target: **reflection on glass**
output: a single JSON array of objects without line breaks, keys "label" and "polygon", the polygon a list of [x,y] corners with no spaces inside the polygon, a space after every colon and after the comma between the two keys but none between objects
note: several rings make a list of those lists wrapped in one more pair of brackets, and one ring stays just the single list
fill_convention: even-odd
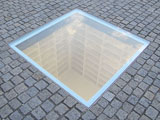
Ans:
[{"label": "reflection on glass", "polygon": [[46,31],[37,35],[33,38],[26,41],[17,46],[20,49],[28,56],[46,70],[71,89],[76,93],[87,101],[116,73],[142,46],[143,44],[136,41],[128,37],[123,34],[106,27],[102,25],[79,14],[75,14],[70,17],[57,24],[53,27]]}]

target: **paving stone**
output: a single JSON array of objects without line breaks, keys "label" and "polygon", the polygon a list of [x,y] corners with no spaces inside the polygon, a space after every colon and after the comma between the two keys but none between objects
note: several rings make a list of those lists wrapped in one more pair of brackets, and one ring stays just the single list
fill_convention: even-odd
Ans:
[{"label": "paving stone", "polygon": [[4,96],[0,96],[0,108],[6,104],[7,102],[6,98]]},{"label": "paving stone", "polygon": [[21,94],[18,96],[18,98],[22,103],[26,103],[30,98],[30,96],[25,92]]},{"label": "paving stone", "polygon": [[79,111],[84,112],[87,110],[87,107],[81,104],[76,104],[76,107]]},{"label": "paving stone", "polygon": [[149,85],[143,82],[142,82],[137,86],[140,88],[145,91],[147,89]]},{"label": "paving stone", "polygon": [[61,96],[65,98],[66,97],[69,95],[67,92],[61,89],[57,92],[61,95]]},{"label": "paving stone", "polygon": [[133,90],[130,86],[126,85],[123,89],[123,91],[129,95],[131,94]]},{"label": "paving stone", "polygon": [[38,100],[38,98],[39,97],[35,97],[31,99],[28,101],[28,103],[31,108],[35,108],[36,107],[42,103],[39,98]]},{"label": "paving stone", "polygon": [[154,80],[153,84],[158,87],[160,87],[160,80],[156,79],[157,80]]},{"label": "paving stone", "polygon": [[8,73],[11,69],[11,67],[7,65],[5,65],[2,69],[1,67],[1,72],[4,74]]},{"label": "paving stone", "polygon": [[123,110],[129,113],[130,112],[132,111],[133,107],[133,105],[127,102],[125,102],[122,107]]},{"label": "paving stone", "polygon": [[138,104],[137,104],[134,109],[135,111],[141,115],[141,113],[142,115],[145,109],[142,105]]},{"label": "paving stone", "polygon": [[40,90],[41,90],[47,87],[48,84],[44,81],[42,80],[38,82],[34,85]]},{"label": "paving stone", "polygon": [[145,107],[148,107],[151,102],[147,99],[144,97],[142,97],[139,102],[139,103]]},{"label": "paving stone", "polygon": [[109,119],[106,115],[102,113],[103,114],[100,114],[97,118],[97,120],[109,120]]},{"label": "paving stone", "polygon": [[125,73],[123,73],[121,77],[121,78],[127,82],[131,79],[131,76],[129,74]]},{"label": "paving stone", "polygon": [[23,116],[17,111],[16,111],[10,115],[10,119],[13,120],[22,120]]},{"label": "paving stone", "polygon": [[85,120],[91,120],[92,118],[92,120],[96,118],[96,117],[92,112],[88,111],[83,115],[82,114],[82,119]]},{"label": "paving stone", "polygon": [[74,108],[72,109],[68,112],[67,112],[65,116],[70,120],[78,120],[79,119],[81,114],[80,113],[79,111]]},{"label": "paving stone", "polygon": [[138,98],[136,96],[132,95],[128,98],[128,102],[134,105],[138,102]]},{"label": "paving stone", "polygon": [[57,120],[59,117],[59,115],[53,111],[51,111],[48,115],[47,113],[46,119],[49,120]]},{"label": "paving stone", "polygon": [[17,99],[17,98],[14,99],[9,102],[9,105],[13,108],[11,109],[15,109],[14,110],[21,106],[21,104]]},{"label": "paving stone", "polygon": [[20,75],[23,79],[25,79],[29,78],[32,74],[32,72],[27,69],[23,71]]},{"label": "paving stone", "polygon": [[22,78],[18,76],[14,76],[11,80],[15,85],[17,85],[23,81],[23,79]]},{"label": "paving stone", "polygon": [[121,102],[125,102],[128,97],[128,96],[125,92],[121,91],[120,91],[116,97],[117,97],[117,100],[118,98]]},{"label": "paving stone", "polygon": [[96,116],[98,116],[102,113],[103,109],[101,106],[97,105],[93,105],[90,109]]},{"label": "paving stone", "polygon": [[37,119],[39,120],[43,118],[46,114],[40,107],[38,107],[32,111],[32,115]]},{"label": "paving stone", "polygon": [[26,115],[28,116],[24,116],[26,117],[22,120],[34,120],[33,116],[32,118],[31,115]]},{"label": "paving stone", "polygon": [[128,119],[131,120],[138,120],[140,116],[135,112],[133,111],[129,114]]},{"label": "paving stone", "polygon": [[111,86],[110,87],[108,93],[110,91],[114,94],[118,94],[119,91],[120,93],[121,88],[114,84]]},{"label": "paving stone", "polygon": [[156,94],[154,93],[158,93],[156,92],[160,89],[159,88],[153,85],[152,86],[151,85],[149,89],[152,93]]},{"label": "paving stone", "polygon": [[10,81],[6,82],[5,83],[1,85],[2,90],[5,92],[6,92],[12,89],[14,86]]},{"label": "paving stone", "polygon": [[36,84],[36,80],[35,80],[31,77],[29,77],[29,78],[25,80],[25,84],[29,87],[33,86],[34,84],[35,82]]},{"label": "paving stone", "polygon": [[113,117],[117,110],[117,109],[109,105],[108,105],[104,111],[103,110],[104,114],[105,114],[109,117],[111,117],[109,118]]},{"label": "paving stone", "polygon": [[44,90],[40,92],[39,91],[38,97],[43,101],[44,101],[50,97],[51,95],[51,94],[48,90]]},{"label": "paving stone", "polygon": [[142,115],[139,120],[151,120],[151,119],[144,115]]},{"label": "paving stone", "polygon": [[39,92],[37,88],[33,87],[30,88],[25,92],[31,97],[35,96],[38,92]]},{"label": "paving stone", "polygon": [[119,78],[116,82],[117,85],[121,88],[123,88],[126,84],[126,82],[124,80],[120,79]]},{"label": "paving stone", "polygon": [[77,101],[71,97],[69,95],[64,101],[64,102],[67,106],[71,108],[72,107],[77,103]]},{"label": "paving stone", "polygon": [[139,98],[143,95],[144,92],[139,88],[137,87],[133,92],[134,95]]},{"label": "paving stone", "polygon": [[50,92],[54,94],[56,92],[60,89],[58,86],[52,83],[53,84],[50,84],[47,88]]},{"label": "paving stone", "polygon": [[9,73],[7,73],[2,76],[3,81],[7,81],[11,79],[13,76]]},{"label": "paving stone", "polygon": [[152,92],[148,91],[144,94],[145,97],[151,101],[154,97],[154,94]]},{"label": "paving stone", "polygon": [[6,98],[9,100],[11,100],[17,96],[17,94],[14,89],[11,90],[5,93]]},{"label": "paving stone", "polygon": [[15,60],[13,61],[9,64],[12,68],[14,68],[20,65],[20,62],[17,60]]},{"label": "paving stone", "polygon": [[0,114],[1,118],[5,118],[6,117],[14,111],[7,105],[3,106],[0,110]]},{"label": "paving stone", "polygon": [[25,115],[31,111],[32,110],[30,106],[26,104],[24,104],[20,107],[20,111]]},{"label": "paving stone", "polygon": [[62,115],[68,111],[69,110],[67,106],[62,103],[59,104],[59,105],[55,107],[55,111],[59,112],[57,113],[61,115]]},{"label": "paving stone", "polygon": [[58,104],[63,101],[63,97],[61,95],[57,94],[56,94],[52,96],[51,99],[55,104]]},{"label": "paving stone", "polygon": [[106,100],[110,101],[116,96],[114,94],[108,91],[106,92],[105,92],[103,96]]},{"label": "paving stone", "polygon": [[19,67],[17,67],[10,71],[11,73],[12,74],[15,76],[16,75],[20,74],[22,71],[23,70]]},{"label": "paving stone", "polygon": [[42,107],[47,113],[51,111],[55,105],[51,102],[48,100],[46,101],[41,105]]},{"label": "paving stone", "polygon": [[109,102],[105,99],[102,97],[98,100],[98,104],[102,107],[105,108],[108,104]]},{"label": "paving stone", "polygon": [[116,114],[119,119],[121,120],[125,120],[127,116],[127,112],[126,112],[121,109],[116,113]]},{"label": "paving stone", "polygon": [[23,83],[20,84],[15,87],[15,91],[19,94],[25,91],[26,89],[27,91],[27,88],[25,84]]},{"label": "paving stone", "polygon": [[146,115],[152,119],[155,119],[158,114],[158,111],[154,108],[150,106],[149,106],[145,113]]},{"label": "paving stone", "polygon": [[122,105],[122,104],[119,100],[115,99],[111,102],[111,106],[117,109],[119,109]]},{"label": "paving stone", "polygon": [[148,72],[144,69],[140,69],[138,72],[138,74],[142,76],[143,77],[145,77],[146,76]]}]

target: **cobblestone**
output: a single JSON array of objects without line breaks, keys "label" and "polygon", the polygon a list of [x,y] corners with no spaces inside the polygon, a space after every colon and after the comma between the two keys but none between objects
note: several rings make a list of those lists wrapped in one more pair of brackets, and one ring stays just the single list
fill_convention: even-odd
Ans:
[{"label": "cobblestone", "polygon": [[6,104],[7,102],[7,100],[2,96],[0,96],[0,108]]},{"label": "cobblestone", "polygon": [[[160,96],[159,92],[160,86],[160,46],[159,48],[160,42],[160,9],[159,11],[160,2],[156,0],[149,1],[145,0],[128,0],[119,1],[109,0],[111,1],[97,0],[73,1],[69,0],[65,1],[61,0],[46,0],[32,1],[34,0],[26,1],[21,0],[15,1],[8,1],[2,0],[0,3],[0,48],[0,118],[7,120],[14,119],[22,119],[26,120],[43,119],[52,120],[57,119],[61,120],[76,119],[114,120],[124,119],[131,120],[160,120]],[[38,27],[70,11],[77,8],[96,16],[104,20],[122,28],[139,36],[150,41],[149,45],[133,64],[128,68],[114,84],[109,87],[94,105],[89,108],[86,107],[80,103],[55,83],[44,75],[37,69],[29,63],[8,46],[9,43]]]},{"label": "cobblestone", "polygon": [[55,111],[56,111],[61,115],[62,115],[68,111],[69,110],[67,106],[62,103],[60,104],[59,105],[55,107]]},{"label": "cobblestone", "polygon": [[158,111],[152,107],[150,106],[149,106],[145,113],[146,115],[152,119],[155,119],[158,114]]},{"label": "cobblestone", "polygon": [[126,112],[121,109],[116,113],[116,114],[119,119],[121,120],[125,120],[127,116],[127,112]]},{"label": "cobblestone", "polygon": [[23,116],[17,111],[16,111],[10,115],[10,119],[13,120],[22,120]]},{"label": "cobblestone", "polygon": [[13,108],[11,109],[15,109],[14,110],[21,106],[21,104],[16,98],[14,99],[13,100],[9,102],[9,105]]},{"label": "cobblestone", "polygon": [[7,105],[6,105],[0,109],[0,114],[1,118],[5,118],[6,117],[11,113],[13,112],[11,108]]},{"label": "cobblestone", "polygon": [[36,119],[39,120],[43,118],[46,114],[40,107],[37,107],[36,109],[32,111],[32,115],[35,116]]},{"label": "cobblestone", "polygon": [[41,105],[44,110],[48,113],[49,112],[53,109],[54,105],[53,103],[48,100],[46,101]]},{"label": "cobblestone", "polygon": [[57,120],[59,117],[59,115],[53,111],[51,111],[46,117],[47,120]]},{"label": "cobblestone", "polygon": [[79,119],[81,114],[74,108],[70,110],[65,116],[70,120],[78,120]]}]

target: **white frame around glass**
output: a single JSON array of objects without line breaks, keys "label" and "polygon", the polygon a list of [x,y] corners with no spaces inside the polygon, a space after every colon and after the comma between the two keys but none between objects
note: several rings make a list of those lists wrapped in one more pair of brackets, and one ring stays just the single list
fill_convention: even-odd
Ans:
[{"label": "white frame around glass", "polygon": [[[127,68],[140,54],[149,44],[149,42],[143,39],[128,32],[124,30],[100,19],[82,11],[78,9],[76,9],[72,11],[50,22],[29,33],[18,39],[14,41],[9,44],[11,48],[12,48],[18,53],[22,56],[29,62],[33,65],[48,77],[57,84],[65,90],[74,97],[80,102],[86,106],[89,107],[104,93],[111,84],[113,84],[116,80]],[[109,27],[114,30],[124,34],[129,37],[141,43],[143,43],[143,46],[124,64],[122,68],[118,70],[110,80],[104,84],[102,88],[89,100],[88,101],[84,100],[84,99],[69,88],[55,77],[44,69],[29,57],[25,54],[19,49],[16,46],[28,39],[49,28],[57,23],[58,23],[71,16],[76,13],[78,13],[84,16],[85,17],[92,19],[92,20],[97,22],[107,27]]]}]

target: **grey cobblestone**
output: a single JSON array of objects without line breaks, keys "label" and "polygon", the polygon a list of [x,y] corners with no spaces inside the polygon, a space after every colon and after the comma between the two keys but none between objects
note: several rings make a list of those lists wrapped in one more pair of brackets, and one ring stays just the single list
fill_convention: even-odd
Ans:
[{"label": "grey cobblestone", "polygon": [[63,97],[61,95],[57,94],[56,94],[52,96],[51,99],[55,104],[59,104],[63,99]]},{"label": "grey cobblestone", "polygon": [[117,109],[109,105],[108,105],[104,111],[104,115],[105,114],[109,117],[113,117],[117,110]]},{"label": "grey cobblestone", "polygon": [[39,92],[38,97],[43,101],[44,101],[50,97],[51,95],[51,94],[48,90],[44,90]]},{"label": "grey cobblestone", "polygon": [[41,81],[38,82],[34,85],[40,90],[41,90],[45,88],[46,86],[47,88],[47,83],[46,82],[41,80]]},{"label": "grey cobblestone", "polygon": [[82,114],[82,119],[85,120],[95,119],[96,117],[92,112],[88,111],[83,115]]},{"label": "grey cobblestone", "polygon": [[49,120],[57,120],[59,117],[59,115],[53,111],[51,111],[51,113],[50,111],[48,115],[47,113],[46,119]]},{"label": "grey cobblestone", "polygon": [[30,99],[28,103],[31,108],[35,108],[36,107],[42,103],[38,98],[39,97],[35,97],[31,99]]},{"label": "grey cobblestone", "polygon": [[51,102],[48,100],[46,101],[41,105],[42,107],[47,113],[51,111],[55,105]]},{"label": "grey cobblestone", "polygon": [[31,111],[32,110],[30,106],[26,104],[24,104],[20,107],[20,111],[25,115]]},{"label": "grey cobblestone", "polygon": [[71,97],[69,95],[64,101],[64,102],[67,106],[71,108],[72,107],[77,103],[77,101]]},{"label": "grey cobblestone", "polygon": [[27,91],[27,86],[23,83],[20,84],[15,87],[15,91],[19,94],[25,91],[26,89]]},{"label": "grey cobblestone", "polygon": [[[81,0],[73,1],[69,0],[65,1],[61,0],[53,0],[25,1],[21,0],[17,1],[8,1],[2,0],[0,3],[0,28],[2,28],[0,31],[1,36],[0,37],[0,117],[8,120],[12,118],[14,119],[18,116],[22,116],[22,119],[26,120],[39,119],[58,119],[63,120],[70,119],[99,119],[114,120],[125,119],[130,120],[134,119],[147,120],[153,119],[158,120],[160,119],[160,99],[159,95],[160,83],[160,46],[160,26],[159,28],[160,20],[160,2],[156,0],[149,1],[145,0],[128,0],[118,1],[112,0],[108,1],[100,0],[91,0],[79,1]],[[88,108],[81,104],[75,99],[73,102],[69,94],[40,72],[8,46],[8,43],[18,38],[24,34],[30,32],[34,29],[66,13],[74,8],[78,8],[94,15],[124,29],[150,41],[149,45],[145,50],[126,71],[104,94],[98,101],[94,103],[93,107]]]},{"label": "grey cobblestone", "polygon": [[126,112],[121,109],[116,113],[116,114],[119,119],[121,120],[125,120],[127,116],[127,112]]},{"label": "grey cobblestone", "polygon": [[62,103],[60,104],[59,105],[55,107],[55,111],[56,111],[61,115],[62,115],[68,111],[69,110],[67,106]]},{"label": "grey cobblestone", "polygon": [[16,111],[10,115],[10,119],[13,120],[22,120],[23,116],[17,111]]},{"label": "grey cobblestone", "polygon": [[7,105],[6,105],[0,109],[0,114],[1,118],[5,118],[6,117],[11,113],[14,111]]},{"label": "grey cobblestone", "polygon": [[32,111],[32,115],[35,116],[36,119],[39,120],[43,118],[46,114],[40,107],[38,107]]},{"label": "grey cobblestone", "polygon": [[2,96],[0,96],[0,108],[6,104],[7,102],[7,100]]},{"label": "grey cobblestone", "polygon": [[18,99],[23,103],[27,102],[30,98],[30,96],[25,92],[21,94],[18,96]]},{"label": "grey cobblestone", "polygon": [[115,96],[115,95],[108,91],[104,93],[103,97],[109,101],[111,101]]},{"label": "grey cobblestone", "polygon": [[21,106],[21,104],[16,98],[12,100],[9,102],[9,105],[13,108],[11,109],[15,109],[14,110]]},{"label": "grey cobblestone", "polygon": [[75,108],[71,109],[68,113],[67,112],[65,116],[70,120],[78,120],[79,119],[81,115],[78,110],[77,110]]},{"label": "grey cobblestone", "polygon": [[37,88],[33,87],[30,88],[25,92],[31,97],[35,96],[38,92],[39,92]]},{"label": "grey cobblestone", "polygon": [[146,115],[152,119],[155,119],[158,114],[158,111],[152,107],[150,106],[149,106],[145,113]]}]

